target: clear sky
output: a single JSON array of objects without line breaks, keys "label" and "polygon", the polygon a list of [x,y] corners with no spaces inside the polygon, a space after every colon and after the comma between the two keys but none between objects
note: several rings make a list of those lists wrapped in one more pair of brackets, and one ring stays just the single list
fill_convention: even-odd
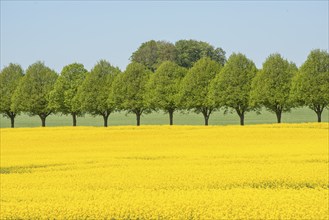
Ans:
[{"label": "clear sky", "polygon": [[182,1],[178,2],[168,1],[69,1],[48,1],[44,2],[32,1],[1,1],[1,68],[12,62],[21,64],[24,69],[37,60],[44,61],[46,65],[59,72],[64,66],[73,62],[82,62],[89,71],[99,59],[105,59],[124,70],[133,51],[137,49],[141,43],[153,39],[174,42],[181,39],[193,39],[205,41],[217,47],[221,47],[227,52],[227,57],[233,52],[241,52],[254,61],[259,68],[268,55],[275,52],[281,53],[283,57],[294,62],[299,66],[304,62],[310,50],[317,48],[328,50],[328,1],[265,1]]}]

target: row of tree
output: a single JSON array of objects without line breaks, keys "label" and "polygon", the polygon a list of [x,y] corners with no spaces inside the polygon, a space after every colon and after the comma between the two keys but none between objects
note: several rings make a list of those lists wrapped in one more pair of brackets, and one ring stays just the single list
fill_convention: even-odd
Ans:
[{"label": "row of tree", "polygon": [[262,69],[258,70],[252,60],[240,53],[233,53],[226,62],[224,51],[220,48],[215,48],[206,42],[181,40],[173,44],[162,41],[151,41],[144,43],[131,57],[132,62],[128,65],[124,73],[104,60],[100,60],[89,72],[84,68],[83,64],[75,63],[65,66],[59,75],[41,62],[36,62],[28,67],[25,73],[19,64],[10,64],[0,72],[0,112],[5,116],[11,119],[11,126],[14,127],[15,116],[24,111],[32,116],[38,115],[44,127],[46,124],[46,117],[53,113],[61,113],[65,115],[72,115],[74,127],[77,123],[77,117],[87,113],[96,116],[102,116],[104,120],[104,126],[107,126],[110,114],[115,111],[125,111],[136,114],[137,125],[140,125],[141,115],[155,111],[162,110],[169,114],[169,124],[173,125],[173,116],[175,111],[186,110],[202,114],[206,125],[212,112],[222,109],[226,111],[234,111],[240,116],[240,124],[244,125],[245,112],[258,111],[263,107],[276,114],[278,123],[280,123],[282,113],[289,111],[294,107],[307,106],[316,112],[319,122],[321,122],[321,115],[324,109],[329,106],[329,55],[327,51],[317,50],[311,51],[307,59],[299,69],[294,63],[288,61],[277,54],[270,55],[263,64]]}]

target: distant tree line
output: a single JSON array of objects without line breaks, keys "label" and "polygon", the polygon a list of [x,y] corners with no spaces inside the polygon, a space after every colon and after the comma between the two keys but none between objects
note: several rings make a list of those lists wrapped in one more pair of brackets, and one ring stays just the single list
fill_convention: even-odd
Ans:
[{"label": "distant tree line", "polygon": [[23,112],[33,116],[40,116],[42,126],[46,126],[46,118],[51,114],[59,113],[72,116],[73,126],[77,126],[77,117],[82,116],[86,113],[96,116],[102,116],[106,128],[110,114],[116,111],[124,111],[135,114],[137,125],[140,125],[141,115],[161,110],[169,114],[169,124],[173,125],[174,111],[192,111],[203,115],[206,126],[211,114],[222,109],[225,113],[235,111],[240,118],[240,124],[244,125],[245,113],[252,111],[259,112],[262,107],[276,114],[277,122],[281,123],[282,113],[287,112],[296,107],[307,106],[317,114],[317,121],[321,123],[321,115],[324,109],[329,107],[329,55],[327,51],[318,49],[311,51],[306,60],[299,68],[293,63],[285,59],[279,54],[271,54],[265,61],[261,69],[257,69],[254,62],[241,53],[234,53],[226,60],[224,49],[214,47],[206,42],[191,40],[181,40],[173,44],[169,42],[152,40],[142,44],[131,56],[131,62],[123,72],[105,60],[101,60],[89,71],[85,69],[83,64],[75,63],[65,66],[59,75],[39,61],[29,66],[25,72],[20,65],[12,63],[2,69],[0,75],[0,113],[11,120],[11,127],[14,127],[15,117]]}]

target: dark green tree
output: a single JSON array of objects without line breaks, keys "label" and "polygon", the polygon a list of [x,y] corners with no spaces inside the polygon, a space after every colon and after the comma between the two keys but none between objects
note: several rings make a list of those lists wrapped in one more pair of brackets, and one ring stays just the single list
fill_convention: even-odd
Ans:
[{"label": "dark green tree", "polygon": [[157,41],[158,51],[158,59],[156,65],[155,65],[157,69],[162,63],[163,62],[168,61],[175,62],[177,58],[177,51],[175,46],[173,43],[165,41]]},{"label": "dark green tree", "polygon": [[156,41],[153,40],[142,43],[142,44],[132,55],[130,59],[131,59],[132,62],[137,62],[142,64],[152,71],[153,73],[161,63],[165,61],[175,61],[176,59],[176,50],[175,45],[169,42],[165,41]]},{"label": "dark green tree", "polygon": [[181,81],[184,77],[186,75],[187,69],[179,66],[175,63],[170,61],[164,61],[159,67],[149,81],[148,90],[148,101],[151,107],[152,108],[157,110],[160,109],[169,114],[170,125],[173,125],[173,115],[175,111],[179,108],[179,93],[180,85]]},{"label": "dark green tree", "polygon": [[191,110],[197,113],[202,113],[204,117],[205,125],[208,125],[208,121],[211,113],[216,109],[216,107],[210,98],[210,82],[214,79],[221,69],[222,67],[218,62],[214,61],[207,57],[204,57],[197,61],[189,71],[183,80],[181,85],[180,98],[180,105],[187,110]]},{"label": "dark green tree", "polygon": [[86,77],[87,71],[82,64],[74,63],[69,65],[68,65],[63,68],[61,74],[58,78],[55,84],[54,89],[50,94],[50,99],[49,106],[56,112],[60,112],[66,115],[71,115],[73,119],[73,126],[76,126],[76,122],[77,116],[81,116],[83,112],[81,108],[81,104],[77,95],[78,89],[81,85]]},{"label": "dark green tree", "polygon": [[255,64],[244,55],[240,53],[237,54],[233,53],[230,57],[225,65],[220,72],[216,77],[212,84],[212,99],[216,106],[221,106],[227,109],[230,108],[234,109],[240,117],[240,124],[244,126],[244,119],[245,113],[254,109],[254,107],[250,106],[250,97],[251,87],[252,81],[256,74],[257,70]]},{"label": "dark green tree", "polygon": [[222,65],[224,65],[224,64],[226,60],[225,55],[225,51],[221,48],[215,48],[211,45],[209,43],[200,41],[192,40],[180,40],[175,43],[175,44],[177,52],[177,57],[176,61],[178,65],[183,66],[181,67],[191,68],[195,62],[204,57],[208,57]]},{"label": "dark green tree", "polygon": [[293,80],[291,92],[291,99],[299,106],[307,106],[311,109],[317,114],[318,122],[321,122],[321,116],[323,111],[325,107],[328,107],[329,103],[329,53],[326,51],[317,49],[311,51],[306,60],[300,68],[297,74]]},{"label": "dark green tree", "polygon": [[295,64],[289,62],[285,59],[282,58],[280,54],[271,54],[266,60],[263,64],[263,68],[256,75],[252,83],[251,100],[252,105],[259,105],[264,106],[267,110],[276,114],[278,124],[281,123],[281,117],[283,112],[289,112],[293,106],[293,103],[291,102],[289,97],[292,79],[298,70]]},{"label": "dark green tree", "polygon": [[21,80],[15,92],[13,97],[12,108],[15,111],[20,111],[27,112],[31,116],[39,115],[42,123],[42,127],[45,127],[46,123],[46,119],[53,111],[49,106],[49,96],[54,87],[54,85],[58,76],[55,71],[46,66],[41,62],[39,61],[31,65],[30,65],[26,71],[26,75]]},{"label": "dark green tree", "polygon": [[140,124],[140,118],[143,113],[148,113],[150,110],[149,106],[147,103],[146,92],[147,94],[147,84],[149,79],[152,72],[143,65],[134,61],[133,63],[129,64],[126,69],[124,73],[120,74],[116,79],[113,85],[113,88],[111,93],[113,97],[108,100],[112,103],[120,110],[126,110],[130,113],[134,113],[136,116],[137,126],[141,125]]},{"label": "dark green tree", "polygon": [[0,112],[4,117],[8,117],[11,121],[11,127],[14,128],[15,121],[15,117],[21,112],[19,110],[15,111],[12,107],[12,98],[15,91],[18,85],[24,74],[23,75],[23,70],[20,65],[11,63],[10,64],[2,69],[0,73]]},{"label": "dark green tree", "polygon": [[119,68],[112,66],[108,61],[104,60],[100,60],[93,68],[90,73],[87,74],[86,78],[78,90],[78,98],[81,104],[82,110],[94,116],[101,115],[104,121],[104,127],[108,127],[108,118],[112,112],[116,109],[116,106],[109,102],[108,101],[111,89],[113,82],[115,78],[120,72]]}]

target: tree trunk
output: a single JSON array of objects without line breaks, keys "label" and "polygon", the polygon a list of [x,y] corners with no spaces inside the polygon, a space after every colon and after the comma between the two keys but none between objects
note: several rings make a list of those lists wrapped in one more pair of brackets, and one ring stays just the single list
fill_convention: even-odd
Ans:
[{"label": "tree trunk", "polygon": [[109,113],[105,113],[103,116],[104,123],[104,127],[107,127],[108,125],[108,118],[110,114]]},{"label": "tree trunk", "polygon": [[42,127],[45,127],[46,125],[46,117],[42,116],[40,116],[41,121],[42,123]]},{"label": "tree trunk", "polygon": [[245,109],[244,111],[242,107],[239,107],[235,109],[237,113],[240,118],[240,125],[243,126],[244,124],[244,119]]},{"label": "tree trunk", "polygon": [[140,118],[141,114],[139,112],[137,113],[136,114],[137,126],[140,126]]},{"label": "tree trunk", "polygon": [[243,126],[244,124],[244,113],[240,113],[242,114],[239,114],[240,120],[240,125]]},{"label": "tree trunk", "polygon": [[74,128],[77,124],[77,117],[76,113],[72,113],[73,123]]},{"label": "tree trunk", "polygon": [[205,126],[208,126],[209,117],[211,112],[209,110],[209,112],[206,110],[202,112],[203,116],[204,116]]},{"label": "tree trunk", "polygon": [[204,116],[205,124],[205,126],[209,126],[208,125],[209,116]]},{"label": "tree trunk", "polygon": [[48,112],[39,114],[40,120],[41,118],[42,126],[43,127],[47,126],[46,125],[46,118],[52,113],[50,112],[46,113]]},{"label": "tree trunk", "polygon": [[276,111],[277,123],[281,123],[281,119],[282,111],[280,110],[278,110]]},{"label": "tree trunk", "polygon": [[315,105],[313,109],[317,115],[318,122],[320,123],[321,121],[321,117],[323,110],[325,106],[317,105]]},{"label": "tree trunk", "polygon": [[317,111],[316,114],[317,114],[318,122],[320,123],[321,122],[321,118],[322,112],[321,111]]},{"label": "tree trunk", "polygon": [[6,117],[7,115],[10,119],[11,123],[11,128],[14,128],[15,119],[16,115],[14,112],[6,111],[5,110]]},{"label": "tree trunk", "polygon": [[173,115],[174,111],[173,110],[169,110],[169,113],[170,125],[173,125]]},{"label": "tree trunk", "polygon": [[11,128],[14,128],[15,119],[15,115],[10,115],[11,124]]}]

